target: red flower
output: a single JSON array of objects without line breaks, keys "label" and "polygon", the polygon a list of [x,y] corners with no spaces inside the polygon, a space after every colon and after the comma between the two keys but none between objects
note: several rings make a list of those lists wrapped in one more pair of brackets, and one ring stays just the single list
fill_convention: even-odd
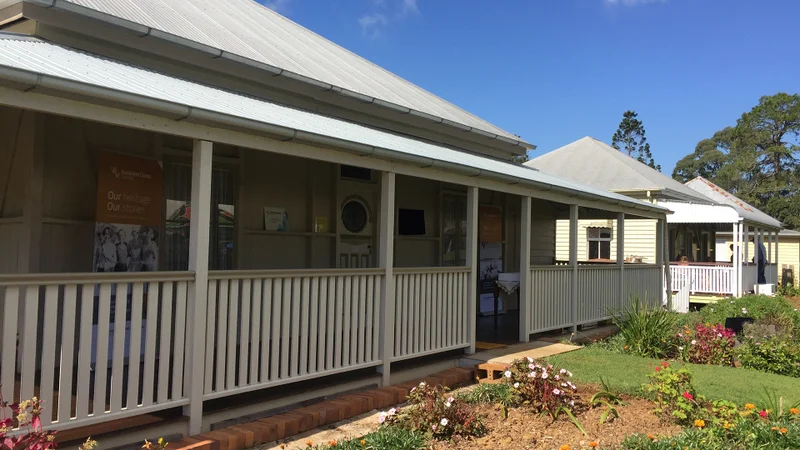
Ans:
[{"label": "red flower", "polygon": [[661,368],[660,366],[657,366],[655,369],[656,372],[660,372]]},{"label": "red flower", "polygon": [[661,364],[661,366],[665,368],[669,366],[669,363],[665,361],[664,360]]},{"label": "red flower", "polygon": [[683,394],[683,397],[690,401],[693,400],[693,395],[687,391],[686,390]]},{"label": "red flower", "polygon": [[759,414],[762,418],[766,418],[768,414],[765,410],[763,410],[759,412]]}]

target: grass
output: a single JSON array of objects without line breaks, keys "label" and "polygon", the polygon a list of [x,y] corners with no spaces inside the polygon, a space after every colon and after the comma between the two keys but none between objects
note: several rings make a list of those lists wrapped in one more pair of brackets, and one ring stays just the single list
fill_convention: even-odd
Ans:
[{"label": "grass", "polygon": [[[739,405],[755,402],[764,397],[765,390],[784,397],[786,403],[793,404],[800,402],[800,383],[794,378],[755,371],[749,369],[689,364],[693,377],[693,384],[697,391],[710,399],[731,401]],[[580,350],[555,356],[548,358],[552,364],[564,367],[572,371],[576,382],[600,384],[602,376],[612,389],[630,394],[637,393],[642,384],[648,381],[647,376],[660,361],[636,356],[616,353],[594,347],[587,347]]]}]

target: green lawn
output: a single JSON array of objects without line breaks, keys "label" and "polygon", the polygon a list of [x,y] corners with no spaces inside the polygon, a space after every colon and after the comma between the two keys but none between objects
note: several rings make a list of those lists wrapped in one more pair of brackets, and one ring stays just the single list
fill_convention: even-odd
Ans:
[{"label": "green lawn", "polygon": [[[800,379],[737,368],[689,364],[693,377],[693,383],[698,393],[705,395],[709,399],[729,400],[743,406],[746,403],[755,403],[764,396],[764,389],[774,390],[779,396],[783,396],[787,404],[794,404],[800,400]],[[654,368],[660,361],[630,355],[620,354],[593,347],[588,347],[583,349],[549,358],[552,363],[572,371],[576,382],[591,383],[599,383],[601,377],[605,378],[613,389],[625,392],[632,393],[648,380],[646,375],[653,372]]]}]

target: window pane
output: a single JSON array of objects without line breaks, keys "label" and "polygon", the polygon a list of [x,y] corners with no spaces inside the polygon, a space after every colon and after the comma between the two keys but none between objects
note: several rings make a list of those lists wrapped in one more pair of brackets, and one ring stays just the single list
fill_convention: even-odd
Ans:
[{"label": "window pane", "polygon": [[600,243],[599,241],[600,249],[600,257],[604,259],[610,259],[610,254],[611,242],[609,241],[601,241]]},{"label": "window pane", "polygon": [[598,250],[599,249],[598,244],[598,243],[594,241],[590,241],[588,247],[588,258],[591,259],[597,259],[599,256]]}]

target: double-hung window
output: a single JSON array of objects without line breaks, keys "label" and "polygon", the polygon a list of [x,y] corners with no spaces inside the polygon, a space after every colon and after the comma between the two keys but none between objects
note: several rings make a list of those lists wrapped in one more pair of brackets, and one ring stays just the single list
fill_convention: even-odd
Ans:
[{"label": "double-hung window", "polygon": [[611,253],[612,229],[610,228],[591,227],[587,229],[588,249],[588,259],[611,259]]}]

